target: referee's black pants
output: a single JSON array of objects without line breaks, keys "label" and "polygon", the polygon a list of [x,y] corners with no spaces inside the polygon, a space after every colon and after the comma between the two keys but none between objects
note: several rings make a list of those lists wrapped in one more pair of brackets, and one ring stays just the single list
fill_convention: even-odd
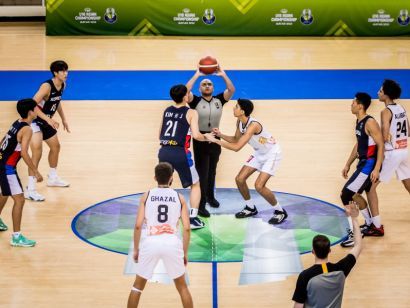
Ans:
[{"label": "referee's black pants", "polygon": [[206,142],[201,142],[194,139],[193,142],[194,156],[196,168],[199,176],[200,181],[201,193],[201,198],[199,208],[204,209],[207,200],[212,200],[215,198],[214,193],[215,182],[216,174],[216,170],[219,159],[221,152],[221,146],[215,143]]}]

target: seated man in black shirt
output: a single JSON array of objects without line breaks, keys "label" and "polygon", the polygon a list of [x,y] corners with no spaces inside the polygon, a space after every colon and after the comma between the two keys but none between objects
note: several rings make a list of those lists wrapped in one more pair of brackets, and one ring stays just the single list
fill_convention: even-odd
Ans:
[{"label": "seated man in black shirt", "polygon": [[362,239],[359,225],[357,218],[359,214],[359,210],[356,203],[352,202],[346,207],[346,215],[351,217],[353,222],[354,236],[355,246],[350,251],[348,255],[335,264],[328,262],[328,255],[330,252],[330,241],[326,236],[322,235],[315,236],[312,244],[313,248],[312,252],[315,256],[315,264],[301,273],[298,278],[296,288],[292,299],[295,303],[294,308],[305,307],[341,307],[345,279],[355,264],[356,260],[359,256],[362,249]]}]

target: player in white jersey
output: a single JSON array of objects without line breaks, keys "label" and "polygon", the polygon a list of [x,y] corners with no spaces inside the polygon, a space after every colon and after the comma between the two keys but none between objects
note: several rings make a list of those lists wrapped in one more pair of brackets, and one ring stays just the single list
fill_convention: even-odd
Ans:
[{"label": "player in white jersey", "polygon": [[235,179],[238,188],[245,201],[245,205],[244,209],[236,214],[236,218],[243,218],[257,215],[258,212],[253,201],[250,196],[249,190],[246,181],[256,170],[260,172],[255,183],[255,189],[265,200],[273,206],[274,211],[273,216],[268,222],[272,224],[281,224],[288,216],[286,210],[281,207],[271,190],[266,187],[266,183],[275,173],[281,159],[281,148],[269,132],[267,132],[259,122],[250,116],[254,107],[252,102],[247,99],[238,99],[237,103],[233,109],[234,115],[238,120],[235,136],[228,136],[223,134],[216,128],[213,129],[214,134],[223,140],[219,140],[210,134],[206,134],[206,138],[213,142],[220,144],[224,148],[235,151],[239,151],[248,143],[254,150],[254,154],[250,156]]},{"label": "player in white jersey", "polygon": [[[155,179],[158,183],[158,187],[150,190],[141,197],[134,233],[134,259],[137,264],[137,273],[136,278],[128,299],[128,308],[138,307],[141,294],[147,282],[152,276],[155,268],[159,260],[162,259],[168,274],[174,281],[181,298],[182,304],[184,308],[189,308],[193,307],[193,303],[192,298],[185,281],[185,267],[187,263],[188,249],[190,238],[190,223],[187,206],[183,196],[170,187],[172,183],[173,168],[169,163],[161,162],[155,168]],[[183,229],[182,242],[179,236],[179,220],[182,219]]]}]

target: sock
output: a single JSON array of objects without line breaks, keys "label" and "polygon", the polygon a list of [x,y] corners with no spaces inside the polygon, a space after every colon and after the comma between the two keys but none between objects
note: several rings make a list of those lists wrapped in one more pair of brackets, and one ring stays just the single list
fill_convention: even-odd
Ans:
[{"label": "sock", "polygon": [[362,210],[360,210],[362,214],[365,219],[366,225],[370,225],[372,223],[372,219],[370,215],[369,210],[366,208]]},{"label": "sock", "polygon": [[255,206],[253,201],[251,197],[249,200],[245,200],[245,202],[246,206],[247,206],[252,209],[255,209]]},{"label": "sock", "polygon": [[56,178],[57,176],[57,172],[56,168],[50,168],[49,175],[50,178]]},{"label": "sock", "polygon": [[381,219],[379,214],[378,216],[374,216],[372,219],[373,224],[378,228],[382,227],[381,226]]},{"label": "sock", "polygon": [[278,210],[279,211],[283,212],[283,209],[279,203],[278,201],[277,204],[274,206],[273,207],[274,211]]},{"label": "sock", "polygon": [[191,207],[190,214],[190,218],[192,218],[197,217],[198,213],[198,209],[192,208]]},{"label": "sock", "polygon": [[29,176],[28,179],[28,183],[27,190],[31,191],[35,190],[35,186],[36,182],[37,182],[35,177],[33,176]]},{"label": "sock", "polygon": [[18,238],[20,236],[21,232],[13,232],[12,236],[14,237],[12,238]]},{"label": "sock", "polygon": [[349,215],[349,217],[347,217],[349,223],[349,227],[352,232],[353,232],[353,224],[352,219]]}]

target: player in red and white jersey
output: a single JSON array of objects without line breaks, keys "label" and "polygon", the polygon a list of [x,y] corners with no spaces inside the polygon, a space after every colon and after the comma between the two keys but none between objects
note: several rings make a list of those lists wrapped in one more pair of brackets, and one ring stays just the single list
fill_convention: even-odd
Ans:
[{"label": "player in red and white jersey", "polygon": [[[190,237],[190,221],[187,206],[183,196],[170,187],[173,179],[173,168],[168,162],[161,162],[155,168],[155,178],[158,183],[158,187],[150,190],[141,197],[134,233],[134,259],[137,263],[137,273],[136,278],[128,299],[128,308],[138,307],[141,294],[147,282],[152,276],[155,268],[160,259],[163,261],[169,277],[173,279],[181,298],[182,304],[184,308],[189,308],[193,307],[193,303],[192,298],[185,281],[185,267],[188,261],[188,249]],[[179,234],[179,222],[181,219],[183,227],[182,242]]]}]

